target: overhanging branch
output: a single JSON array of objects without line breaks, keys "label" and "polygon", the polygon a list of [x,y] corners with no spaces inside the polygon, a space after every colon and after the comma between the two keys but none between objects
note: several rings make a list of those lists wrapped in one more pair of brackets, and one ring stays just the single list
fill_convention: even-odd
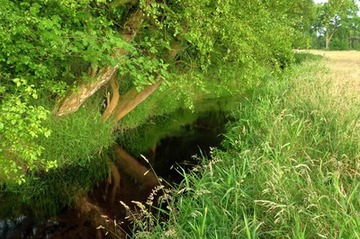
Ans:
[{"label": "overhanging branch", "polygon": [[96,80],[92,82],[83,82],[78,86],[76,91],[69,95],[64,101],[58,110],[56,114],[58,116],[63,116],[77,111],[82,104],[91,96],[95,93],[112,78],[118,69],[118,65],[114,67],[107,67],[103,68],[99,71],[98,76]]},{"label": "overhanging branch", "polygon": [[[119,65],[112,67],[108,66],[101,69],[98,73],[95,81],[89,82],[83,82],[75,88],[76,90],[71,93],[63,102],[59,108],[56,113],[57,116],[62,116],[70,114],[77,111],[84,102],[95,93],[104,85],[109,82],[119,68]],[[124,27],[122,34],[124,40],[128,42],[132,41],[139,30],[143,20],[143,11],[139,10],[134,12],[126,23]],[[122,55],[126,55],[127,53],[124,49],[119,49],[116,51]]]}]

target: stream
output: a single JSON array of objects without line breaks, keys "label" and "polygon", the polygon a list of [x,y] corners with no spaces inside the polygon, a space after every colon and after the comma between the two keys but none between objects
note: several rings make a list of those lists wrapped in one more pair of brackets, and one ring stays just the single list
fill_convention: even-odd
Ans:
[{"label": "stream", "polygon": [[[171,185],[175,185],[181,182],[182,178],[180,171],[188,171],[200,163],[199,157],[210,155],[210,147],[220,147],[226,123],[230,121],[229,112],[240,99],[229,98],[228,99],[208,101],[197,105],[198,109],[196,114],[188,110],[180,110],[170,115],[157,118],[150,121],[139,129],[133,129],[126,133],[129,137],[139,131],[144,132],[143,140],[140,144],[143,148],[132,149],[130,143],[127,148],[126,142],[130,140],[126,137],[118,140],[122,147],[145,166],[148,166],[143,157],[148,158],[156,174]],[[73,208],[67,207],[54,217],[39,221],[26,214],[16,219],[0,219],[0,239],[34,239],[47,238],[51,239],[64,238],[70,239],[95,238],[112,238],[102,236],[100,231],[95,228]],[[133,201],[145,202],[153,189],[141,185],[132,178],[124,174],[119,168],[121,175],[120,190],[117,191],[114,204],[109,204],[105,197],[106,182],[95,184],[93,189],[88,193],[89,199],[102,209],[110,220],[118,224],[115,230],[120,230],[125,234],[131,235],[132,223],[126,219],[126,209],[119,203],[120,199],[127,205],[131,205]]]}]

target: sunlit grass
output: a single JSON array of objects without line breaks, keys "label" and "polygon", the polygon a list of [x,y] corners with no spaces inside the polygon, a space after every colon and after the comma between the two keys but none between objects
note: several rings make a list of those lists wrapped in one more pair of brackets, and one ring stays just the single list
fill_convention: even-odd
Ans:
[{"label": "sunlit grass", "polygon": [[[327,65],[331,67],[331,71],[324,80],[330,80],[332,84],[333,89],[332,87],[331,91],[334,97],[347,97],[351,96],[357,98],[358,101],[360,98],[359,90],[360,92],[360,51],[324,51],[312,50],[308,52],[315,54],[325,56]],[[341,102],[347,102],[345,100]]]},{"label": "sunlit grass", "polygon": [[[196,173],[186,174],[179,191],[174,192],[169,221],[156,227],[146,238],[304,238],[360,238],[360,105],[356,86],[358,78],[352,78],[352,74],[356,74],[357,70],[345,72],[338,68],[337,61],[330,58],[325,61],[311,61],[297,66],[288,72],[286,79],[269,81],[266,87],[260,89],[234,112],[237,122],[230,125],[223,144],[225,151],[213,149],[211,159],[205,160],[203,166]],[[350,57],[341,59],[355,64]]]}]

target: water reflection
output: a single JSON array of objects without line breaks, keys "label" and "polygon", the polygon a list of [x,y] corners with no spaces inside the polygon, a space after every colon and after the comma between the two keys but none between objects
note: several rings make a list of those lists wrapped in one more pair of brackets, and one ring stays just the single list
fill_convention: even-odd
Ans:
[{"label": "water reflection", "polygon": [[[157,175],[172,183],[178,183],[183,179],[179,173],[179,167],[188,170],[198,163],[197,158],[193,156],[202,154],[209,157],[210,147],[218,147],[222,139],[222,134],[225,130],[225,125],[231,118],[228,113],[245,97],[210,100],[194,104],[195,112],[188,110],[182,109],[170,115],[155,118],[135,129],[119,134],[118,143],[144,165],[149,166],[140,155],[144,155],[149,160]],[[22,216],[14,220],[0,220],[0,236],[5,239],[20,238],[28,239],[33,238],[102,238],[98,230],[92,226],[88,218],[84,218],[75,208],[66,208],[54,218],[40,221],[28,216]],[[124,207],[119,203],[111,204],[106,198],[106,186],[108,182],[98,182],[88,194],[89,200],[102,210],[111,221],[116,221],[119,225],[118,230],[122,230],[128,234],[131,230],[131,224],[125,219],[126,213]],[[145,187],[120,168],[121,179],[120,190],[116,190],[115,202],[122,201],[128,205],[133,201],[145,202],[152,189]]]}]

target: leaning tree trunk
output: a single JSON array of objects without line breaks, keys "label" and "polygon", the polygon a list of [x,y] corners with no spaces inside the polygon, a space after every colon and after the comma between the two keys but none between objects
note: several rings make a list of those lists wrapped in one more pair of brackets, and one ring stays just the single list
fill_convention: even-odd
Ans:
[{"label": "leaning tree trunk", "polygon": [[[95,93],[103,86],[108,83],[117,71],[120,65],[116,65],[114,66],[110,66],[104,67],[99,70],[94,66],[90,71],[90,77],[95,78],[95,80],[90,82],[83,82],[79,85],[73,88],[76,89],[67,96],[58,109],[56,113],[57,116],[62,116],[70,114],[77,111],[84,102]],[[124,40],[128,42],[132,41],[139,30],[143,19],[143,11],[139,10],[132,14],[126,25],[122,34]],[[123,56],[127,55],[127,51],[121,49],[117,49],[116,52]],[[118,60],[121,62],[121,59]]]},{"label": "leaning tree trunk", "polygon": [[[95,81],[87,82],[83,82],[76,86],[74,91],[70,92],[57,108],[55,114],[60,117],[76,112],[85,101],[99,90],[103,86],[107,85],[111,86],[112,96],[108,93],[107,98],[107,106],[102,116],[103,121],[113,120],[114,130],[118,122],[152,94],[162,84],[160,79],[154,84],[146,87],[140,92],[133,88],[120,97],[119,91],[119,82],[116,82],[115,77],[117,71],[121,66],[121,58],[118,65],[112,66],[107,66],[100,69],[94,67],[89,70],[89,75]],[[117,145],[116,144],[113,148],[116,158],[116,162],[104,159],[109,168],[109,174],[108,184],[112,186],[108,197],[111,204],[115,202],[116,193],[119,190],[121,177],[118,169],[120,168],[127,174],[135,179],[140,183],[152,189],[160,183],[153,172],[139,163],[138,161]],[[113,225],[104,219],[102,209],[94,203],[90,201],[86,194],[82,194],[75,197],[74,206],[84,217],[89,219],[94,227],[102,226],[115,233],[114,237],[122,238],[125,235]],[[139,10],[130,16],[123,29],[122,35],[124,40],[128,42],[133,41],[140,28],[143,21],[143,12]],[[180,42],[174,41],[171,45],[171,49],[169,50],[168,57],[172,59],[182,50]],[[125,57],[128,53],[122,49],[117,49],[116,52]],[[147,0],[149,6],[152,0]],[[101,233],[97,237],[102,238]]]},{"label": "leaning tree trunk", "polygon": [[[100,69],[94,67],[89,70],[89,74],[94,80],[90,82],[83,82],[76,86],[74,91],[70,92],[57,108],[55,114],[59,117],[67,115],[76,112],[85,101],[99,90],[100,88],[109,83],[112,89],[112,97],[108,96],[108,105],[102,117],[103,121],[110,119],[115,120],[114,124],[131,111],[142,102],[159,87],[160,81],[153,85],[145,88],[139,93],[133,88],[120,99],[118,86],[115,80],[115,74],[121,65],[121,59],[120,64],[113,66],[107,66]],[[108,160],[106,162],[109,168],[109,182],[112,186],[110,193],[110,203],[114,203],[116,192],[119,188],[120,182],[120,174],[117,167],[122,168],[130,175],[136,178],[146,185],[153,186],[158,183],[154,175],[151,171],[146,175],[140,176],[148,170],[141,165],[132,157],[119,147],[115,147],[115,153],[119,156],[117,160],[117,166],[112,162]],[[112,222],[104,218],[104,213],[101,208],[89,200],[88,196],[84,193],[76,196],[73,205],[82,216],[88,219],[95,228],[102,227],[109,231],[113,238],[124,238],[124,233]],[[122,33],[123,39],[128,42],[132,41],[139,30],[143,19],[143,12],[140,9],[130,16]],[[126,51],[122,49],[117,49],[116,52],[123,56],[127,55]],[[104,237],[99,231],[98,238]]]}]

